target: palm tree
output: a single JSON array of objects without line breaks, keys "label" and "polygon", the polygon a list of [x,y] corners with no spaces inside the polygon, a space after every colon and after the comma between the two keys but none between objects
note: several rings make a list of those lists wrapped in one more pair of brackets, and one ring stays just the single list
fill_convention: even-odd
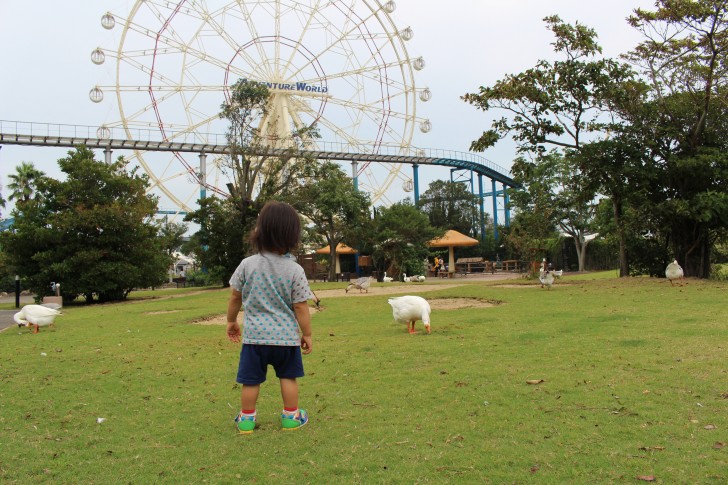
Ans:
[{"label": "palm tree", "polygon": [[17,200],[25,202],[31,198],[35,190],[35,184],[38,179],[45,175],[42,171],[36,169],[32,163],[28,162],[21,162],[20,166],[16,168],[16,173],[8,176],[11,181],[6,188],[12,191],[7,200]]}]

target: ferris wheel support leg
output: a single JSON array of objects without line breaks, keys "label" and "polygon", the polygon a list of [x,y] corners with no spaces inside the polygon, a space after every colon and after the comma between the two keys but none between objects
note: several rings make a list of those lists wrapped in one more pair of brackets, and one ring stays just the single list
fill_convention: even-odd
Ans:
[{"label": "ferris wheel support leg", "polygon": [[351,162],[352,168],[352,176],[353,184],[355,191],[358,191],[358,173],[357,175],[358,169],[358,163],[357,161],[353,161]]},{"label": "ferris wheel support leg", "polygon": [[200,199],[206,198],[206,175],[207,171],[206,164],[206,153],[202,152],[199,154],[200,164],[200,171],[199,175],[200,187]]},{"label": "ferris wheel support leg", "polygon": [[415,207],[419,207],[419,188],[418,173],[418,169],[419,165],[417,164],[413,164],[413,173],[414,195],[414,199]]}]

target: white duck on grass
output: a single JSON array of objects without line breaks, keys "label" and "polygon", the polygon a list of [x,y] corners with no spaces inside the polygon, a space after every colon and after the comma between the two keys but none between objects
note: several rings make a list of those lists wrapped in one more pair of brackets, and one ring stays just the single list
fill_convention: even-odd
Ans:
[{"label": "white duck on grass", "polygon": [[552,271],[545,271],[541,270],[539,274],[539,279],[541,283],[541,284],[542,289],[545,285],[548,289],[550,289],[554,282],[554,275]]},{"label": "white duck on grass", "polygon": [[388,276],[386,272],[384,272],[383,281],[388,283],[393,281],[393,278]]},{"label": "white duck on grass", "polygon": [[678,263],[676,258],[672,263],[668,264],[665,271],[666,278],[670,281],[672,287],[673,285],[673,280],[679,280],[681,286],[684,274],[682,267]]},{"label": "white duck on grass", "polygon": [[422,320],[428,334],[430,334],[430,317],[431,309],[429,303],[423,297],[408,295],[398,297],[393,297],[388,299],[388,303],[392,306],[393,316],[396,321],[408,324],[408,333],[412,334],[416,333],[414,329],[416,320]]},{"label": "white duck on grass", "polygon": [[47,326],[53,324],[56,317],[63,314],[59,310],[41,305],[25,305],[19,312],[15,313],[13,318],[20,328],[21,326],[34,327],[33,333],[38,333],[41,326]]}]

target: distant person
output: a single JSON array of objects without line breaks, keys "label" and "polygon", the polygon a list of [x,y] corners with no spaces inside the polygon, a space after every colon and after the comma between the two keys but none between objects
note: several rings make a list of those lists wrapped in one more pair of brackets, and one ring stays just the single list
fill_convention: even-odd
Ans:
[{"label": "distant person", "polygon": [[298,378],[304,376],[302,355],[312,352],[312,333],[310,315],[307,300],[315,297],[309,287],[304,270],[290,253],[300,243],[301,227],[298,213],[290,205],[279,202],[269,202],[262,209],[249,241],[258,254],[243,259],[230,279],[231,293],[227,313],[227,337],[233,342],[241,342],[241,328],[237,320],[240,309],[244,308],[244,332],[236,381],[241,385],[241,411],[234,420],[241,435],[253,433],[256,423],[256,406],[261,384],[265,381],[268,365],[272,365],[279,379],[283,404],[281,423],[283,430],[294,430],[308,424],[308,413],[299,407]]},{"label": "distant person", "polygon": [[433,262],[434,270],[433,268],[435,276],[437,277],[439,270],[439,266],[440,260],[436,255]]}]

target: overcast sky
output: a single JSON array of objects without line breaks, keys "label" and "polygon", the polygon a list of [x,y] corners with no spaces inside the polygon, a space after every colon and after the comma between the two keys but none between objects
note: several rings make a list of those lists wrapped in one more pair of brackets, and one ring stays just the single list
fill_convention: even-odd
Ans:
[{"label": "overcast sky", "polygon": [[[607,2],[591,0],[396,0],[397,8],[392,15],[398,27],[411,26],[415,35],[407,45],[410,57],[423,56],[427,67],[417,73],[417,87],[429,87],[433,94],[432,101],[418,105],[418,115],[430,119],[433,126],[431,133],[423,134],[417,130],[413,144],[423,147],[465,151],[499,113],[482,113],[459,99],[463,94],[477,91],[479,86],[492,84],[507,74],[520,72],[534,66],[539,59],[553,59],[550,32],[546,30],[543,17],[554,14],[571,23],[578,21],[596,29],[605,55],[616,56],[633,48],[640,38],[624,19],[637,7],[652,9],[654,2],[645,0],[611,0]],[[97,126],[112,116],[112,103],[92,104],[87,93],[96,84],[103,84],[111,74],[112,65],[96,66],[89,59],[94,47],[116,47],[118,33],[101,29],[100,18],[107,10],[125,17],[135,2],[120,0],[0,0],[0,48],[2,67],[0,79],[0,120]],[[21,161],[31,161],[40,169],[54,176],[58,173],[56,159],[65,156],[66,149],[34,148],[5,145],[0,151],[0,184],[7,199],[7,177]],[[505,141],[483,155],[504,168],[509,168],[513,157],[513,144]],[[429,181],[450,176],[442,169],[423,167],[420,172],[422,192]],[[9,207],[1,212],[8,215]]]}]

